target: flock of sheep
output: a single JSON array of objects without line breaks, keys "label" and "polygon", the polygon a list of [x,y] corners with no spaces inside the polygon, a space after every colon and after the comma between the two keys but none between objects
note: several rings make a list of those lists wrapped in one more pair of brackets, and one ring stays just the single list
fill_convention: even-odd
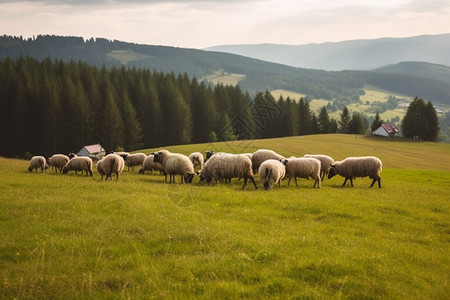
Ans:
[{"label": "flock of sheep", "polygon": [[[233,178],[244,181],[242,189],[246,188],[249,179],[256,189],[258,188],[253,175],[258,172],[261,185],[266,189],[270,189],[277,184],[281,188],[281,180],[288,177],[288,186],[292,178],[298,187],[297,178],[314,178],[313,188],[320,188],[322,182],[327,175],[329,180],[337,174],[345,178],[343,187],[349,179],[353,188],[353,180],[357,177],[368,177],[372,179],[371,187],[377,182],[381,189],[381,180],[380,175],[382,168],[382,163],[380,159],[373,156],[349,157],[341,161],[336,161],[328,155],[305,155],[301,157],[292,157],[286,158],[271,150],[261,149],[253,153],[235,154],[207,151],[205,160],[201,152],[194,152],[188,156],[163,150],[152,153],[148,156],[143,153],[130,154],[125,152],[108,154],[96,163],[97,172],[101,175],[101,179],[112,179],[114,173],[118,179],[125,166],[132,168],[140,166],[139,173],[142,174],[146,171],[157,171],[164,175],[166,183],[169,174],[169,183],[176,183],[176,176],[180,175],[181,183],[192,183],[194,176],[198,175],[202,183],[221,182],[230,183]],[[50,167],[65,174],[70,171],[80,171],[92,176],[93,160],[88,157],[81,157],[73,155],[56,154],[46,159],[42,156],[36,156],[32,157],[28,171],[39,170],[43,172]],[[197,166],[198,172],[194,171]]]}]

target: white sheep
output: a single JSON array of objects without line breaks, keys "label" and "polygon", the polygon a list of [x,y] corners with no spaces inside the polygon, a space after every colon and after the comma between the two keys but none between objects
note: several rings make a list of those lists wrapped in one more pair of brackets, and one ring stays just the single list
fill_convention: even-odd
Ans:
[{"label": "white sheep", "polygon": [[167,150],[161,150],[154,153],[154,163],[160,162],[163,167],[165,174],[165,182],[167,182],[167,174],[169,174],[169,183],[175,182],[175,176],[180,174],[181,178],[181,183],[192,183],[192,180],[195,174],[193,165],[189,158],[185,155],[177,153],[172,153]]},{"label": "white sheep", "polygon": [[314,179],[314,183],[313,188],[321,188],[321,176],[320,178],[321,163],[318,159],[302,157],[303,158],[297,158],[281,159],[281,163],[285,164],[286,170],[286,176],[289,177],[288,186],[290,185],[291,178],[293,177],[295,181],[297,188],[298,186],[297,177],[304,178],[308,179],[310,177]]},{"label": "white sheep", "polygon": [[274,184],[278,183],[278,184],[281,189],[281,180],[285,177],[286,171],[285,165],[278,160],[272,159],[268,159],[261,163],[258,170],[260,180],[262,184],[266,190],[271,189]]},{"label": "white sheep", "polygon": [[116,174],[116,180],[118,180],[120,175],[123,170],[124,166],[124,159],[120,156],[116,154],[108,154],[97,163],[97,170],[98,172],[101,176],[101,180],[103,180],[103,176],[106,176],[105,181],[109,178],[112,180],[112,174]]},{"label": "white sheep", "polygon": [[190,159],[194,166],[199,166],[200,169],[202,169],[204,163],[204,159],[202,153],[198,152],[194,152],[189,155],[189,159]]},{"label": "white sheep", "polygon": [[318,159],[321,163],[321,169],[320,173],[322,182],[324,179],[329,173],[331,166],[334,162],[334,159],[331,157],[327,155],[317,154],[311,155],[313,154],[305,154],[304,157]]},{"label": "white sheep", "polygon": [[250,179],[254,185],[255,189],[258,189],[254,178],[250,160],[245,154],[241,154],[217,153],[212,156],[208,160],[200,171],[200,182],[205,180],[209,184],[213,179],[218,182],[224,180],[227,182],[231,181],[231,178],[244,178],[244,183],[241,189],[245,189],[248,180]]},{"label": "white sheep", "polygon": [[55,168],[55,172],[58,173],[58,169],[61,174],[62,172],[62,170],[65,165],[70,159],[67,155],[61,154],[55,154],[48,158],[48,165],[53,168],[54,167]]},{"label": "white sheep", "polygon": [[63,173],[66,174],[70,171],[74,171],[77,173],[79,171],[83,172],[84,170],[86,172],[86,176],[88,175],[93,176],[92,167],[92,159],[88,157],[84,156],[77,156],[79,157],[74,157],[68,161],[64,167],[63,168]]},{"label": "white sheep", "polygon": [[258,170],[260,166],[265,160],[272,159],[279,161],[284,157],[275,152],[271,150],[264,149],[260,149],[253,153],[252,158],[252,167],[254,172],[258,171]]},{"label": "white sheep", "polygon": [[143,153],[137,153],[131,154],[125,153],[120,155],[124,160],[125,161],[125,165],[128,167],[128,171],[130,171],[130,167],[133,171],[135,166],[142,166],[142,165],[144,161],[147,157],[147,155]]},{"label": "white sheep", "polygon": [[47,168],[49,168],[48,164],[46,162],[45,158],[42,156],[33,156],[30,161],[30,164],[27,171],[32,172],[33,169],[35,169],[37,173],[38,168],[42,169],[41,170],[41,172],[45,172]]},{"label": "white sheep", "polygon": [[144,161],[141,168],[139,170],[139,174],[144,174],[145,171],[150,171],[151,173],[154,169],[154,171],[159,171],[161,175],[162,173],[164,176],[164,170],[162,166],[159,162],[154,163],[154,154],[150,154]]},{"label": "white sheep", "polygon": [[381,179],[380,174],[382,170],[382,163],[380,159],[376,157],[372,156],[366,156],[364,157],[349,157],[341,161],[335,162],[331,167],[328,177],[330,180],[334,175],[339,175],[345,178],[343,185],[344,187],[348,179],[350,179],[351,186],[353,187],[353,180],[357,177],[369,177],[373,180],[369,188],[373,187],[374,183],[377,182],[380,189],[381,187]]}]

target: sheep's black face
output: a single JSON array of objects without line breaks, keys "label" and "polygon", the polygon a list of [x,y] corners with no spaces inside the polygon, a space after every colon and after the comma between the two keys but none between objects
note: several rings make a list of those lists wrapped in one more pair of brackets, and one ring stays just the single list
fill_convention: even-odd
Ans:
[{"label": "sheep's black face", "polygon": [[331,168],[328,175],[328,179],[330,179],[336,175],[337,175],[335,168],[332,164],[331,167]]},{"label": "sheep's black face", "polygon": [[206,160],[210,158],[214,153],[213,151],[206,151]]},{"label": "sheep's black face", "polygon": [[33,167],[32,169],[32,167],[28,167],[28,171],[31,172],[32,172]]},{"label": "sheep's black face", "polygon": [[160,154],[162,153],[158,152],[155,152],[154,155],[154,160],[155,164],[156,162],[160,162]]},{"label": "sheep's black face", "polygon": [[265,182],[264,184],[264,188],[267,190],[271,189],[270,188],[270,186],[268,182]]},{"label": "sheep's black face", "polygon": [[192,183],[192,182],[194,175],[195,174],[188,174],[184,176],[185,183]]},{"label": "sheep's black face", "polygon": [[65,167],[63,167],[63,174],[67,174],[68,173],[68,169]]}]

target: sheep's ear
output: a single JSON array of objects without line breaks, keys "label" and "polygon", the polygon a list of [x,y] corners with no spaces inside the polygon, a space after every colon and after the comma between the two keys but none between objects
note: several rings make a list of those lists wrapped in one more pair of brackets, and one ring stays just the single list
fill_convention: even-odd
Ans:
[{"label": "sheep's ear", "polygon": [[330,166],[334,168],[336,166],[334,164],[330,164]]}]

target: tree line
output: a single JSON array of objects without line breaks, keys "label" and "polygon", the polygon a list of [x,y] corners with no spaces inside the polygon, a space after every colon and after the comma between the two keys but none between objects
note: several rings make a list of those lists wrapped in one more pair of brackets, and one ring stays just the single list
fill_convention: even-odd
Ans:
[{"label": "tree line", "polygon": [[0,137],[3,142],[0,151],[1,155],[12,157],[23,156],[27,154],[46,154],[76,152],[83,146],[100,142],[108,152],[119,148],[129,151],[150,147],[169,145],[276,137],[336,132],[351,133],[364,133],[368,125],[366,119],[358,113],[350,114],[345,106],[339,121],[329,118],[325,105],[318,115],[312,112],[306,99],[295,101],[289,97],[276,99],[267,91],[258,93],[252,98],[238,86],[219,85],[211,86],[190,77],[186,74],[162,73],[146,69],[97,67],[81,62],[45,59],[41,61],[28,57],[13,59],[7,58],[0,61]]}]

